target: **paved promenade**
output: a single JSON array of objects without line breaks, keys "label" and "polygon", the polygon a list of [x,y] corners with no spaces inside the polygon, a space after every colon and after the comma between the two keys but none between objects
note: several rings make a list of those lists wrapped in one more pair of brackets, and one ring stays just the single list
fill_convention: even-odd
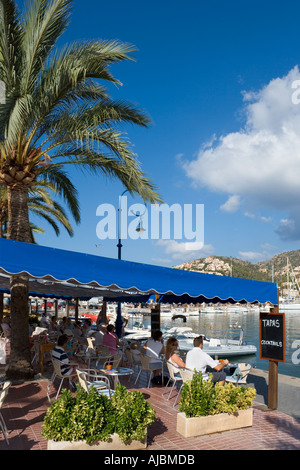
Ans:
[{"label": "paved promenade", "polygon": [[[280,374],[278,376],[278,410],[300,420],[300,378],[291,377]],[[247,381],[250,386],[254,386],[257,392],[256,401],[261,404],[267,405],[268,401],[268,373],[269,372],[257,369],[253,369],[249,375]]]},{"label": "paved promenade", "polygon": [[[249,384],[256,384],[258,394],[255,401],[254,410],[253,427],[193,438],[185,438],[176,432],[176,418],[179,406],[173,407],[174,400],[176,395],[175,390],[171,399],[167,400],[167,394],[162,397],[163,388],[159,387],[146,388],[147,378],[144,371],[137,386],[133,385],[134,381],[124,382],[128,389],[139,389],[156,410],[157,420],[148,428],[148,446],[146,452],[188,451],[192,453],[201,450],[300,450],[299,380],[280,376],[279,387],[279,406],[277,411],[264,411],[262,405],[266,403],[267,374],[262,371],[255,370],[249,377]],[[2,410],[2,414],[9,430],[9,445],[7,445],[0,430],[0,450],[47,450],[47,443],[41,435],[42,422],[49,404],[46,394],[48,381],[46,378],[12,385]]]}]

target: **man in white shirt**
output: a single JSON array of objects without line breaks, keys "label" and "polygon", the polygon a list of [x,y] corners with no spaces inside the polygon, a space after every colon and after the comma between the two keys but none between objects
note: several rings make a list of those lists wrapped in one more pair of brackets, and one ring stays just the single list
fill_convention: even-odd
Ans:
[{"label": "man in white shirt", "polygon": [[[204,380],[208,380],[210,372],[213,374],[212,383],[220,382],[223,386],[225,383],[226,373],[222,369],[229,364],[229,360],[225,359],[221,362],[215,360],[211,358],[208,354],[203,351],[203,337],[199,336],[194,339],[194,348],[189,351],[186,356],[186,368],[192,370],[196,370],[197,372],[201,372]],[[210,368],[208,374],[207,368]]]}]

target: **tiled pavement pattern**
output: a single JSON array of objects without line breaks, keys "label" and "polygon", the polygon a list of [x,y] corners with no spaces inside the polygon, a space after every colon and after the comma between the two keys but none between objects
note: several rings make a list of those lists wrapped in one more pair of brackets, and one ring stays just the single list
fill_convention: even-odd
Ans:
[{"label": "tiled pavement pattern", "polygon": [[[176,391],[168,401],[166,393],[162,398],[162,387],[145,388],[148,380],[144,371],[136,387],[133,380],[122,382],[130,389],[139,389],[156,410],[158,419],[148,429],[148,444],[147,451],[169,451],[224,450],[300,450],[300,421],[279,411],[263,411],[257,403],[254,407],[253,427],[193,438],[185,438],[176,432],[176,416],[178,412],[178,404],[173,408]],[[44,416],[49,404],[46,394],[48,381],[44,379],[36,381],[28,382],[12,386],[1,411],[9,430],[9,445],[7,445],[0,429],[0,450],[47,450],[47,443],[41,435],[41,427]]]}]

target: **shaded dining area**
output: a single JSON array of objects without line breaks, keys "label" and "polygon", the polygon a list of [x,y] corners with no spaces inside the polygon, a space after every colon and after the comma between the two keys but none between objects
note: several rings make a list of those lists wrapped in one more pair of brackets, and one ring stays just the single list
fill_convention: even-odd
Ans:
[{"label": "shaded dining area", "polygon": [[[176,419],[178,411],[178,403],[174,408],[175,392],[169,401],[166,395],[162,398],[163,387],[147,387],[147,374],[142,372],[136,385],[135,382],[136,375],[121,378],[121,383],[125,384],[129,390],[139,390],[154,408],[156,412],[156,421],[148,427],[147,446],[147,452],[177,452],[188,453],[197,455],[197,451],[232,450],[300,450],[300,424],[298,420],[278,410],[266,413],[256,401],[254,405],[253,427],[237,430],[229,431],[225,433],[191,438],[186,438],[176,433]],[[49,405],[47,394],[48,380],[46,376],[37,380],[12,385],[8,396],[1,410],[9,431],[9,444],[8,446],[0,432],[0,450],[47,450],[47,441],[41,436],[42,423]],[[49,375],[51,371],[45,365],[45,374]],[[0,366],[0,374],[5,366]]]},{"label": "shaded dining area", "polygon": [[[160,307],[162,303],[213,303],[217,302],[236,303],[266,303],[277,304],[277,284],[221,276],[217,276],[107,258],[0,239],[0,287],[3,292],[9,292],[10,277],[21,274],[28,277],[28,294],[32,296],[75,300],[75,315],[74,324],[78,322],[78,312],[76,308],[79,300],[101,297],[104,305],[108,302],[146,302],[152,295],[154,299],[151,311],[151,333],[160,329]],[[153,368],[147,355],[137,360],[133,357],[131,344],[122,333],[122,319],[118,313],[115,325],[115,335],[118,342],[114,352],[103,344],[96,344],[93,329],[87,329],[82,340],[75,336],[72,324],[70,337],[64,339],[66,343],[61,343],[60,337],[66,334],[66,329],[55,336],[47,330],[41,331],[36,329],[32,334],[32,364],[36,369],[38,376],[38,387],[41,387],[48,403],[58,398],[63,388],[68,388],[74,392],[77,382],[87,391],[93,386],[98,392],[112,396],[118,383],[125,384],[128,390],[143,389],[143,393],[151,400],[152,395],[164,403],[167,409],[172,408],[171,416],[178,408],[178,388],[174,397],[169,392],[163,395],[164,382],[157,384],[153,383]],[[62,373],[62,360],[55,361],[56,349],[67,356],[68,366],[72,369],[70,375]],[[170,378],[170,372],[163,353],[160,358],[160,376]],[[100,323],[99,327],[107,329],[107,325]],[[69,344],[69,355],[65,345]],[[10,392],[5,400],[9,399]],[[139,349],[144,345],[140,344]]]}]

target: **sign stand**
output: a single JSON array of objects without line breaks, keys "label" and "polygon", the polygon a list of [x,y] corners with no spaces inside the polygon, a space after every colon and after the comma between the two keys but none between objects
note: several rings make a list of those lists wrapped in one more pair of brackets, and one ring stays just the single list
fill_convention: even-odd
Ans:
[{"label": "sign stand", "polygon": [[270,314],[260,313],[260,358],[263,359],[269,360],[269,372],[268,395],[268,410],[276,410],[278,406],[278,362],[285,362],[285,313],[279,313],[278,305],[271,309]]},{"label": "sign stand", "polygon": [[273,410],[277,409],[278,405],[278,362],[274,361],[269,361],[269,375],[268,396],[268,408],[269,410]]}]

